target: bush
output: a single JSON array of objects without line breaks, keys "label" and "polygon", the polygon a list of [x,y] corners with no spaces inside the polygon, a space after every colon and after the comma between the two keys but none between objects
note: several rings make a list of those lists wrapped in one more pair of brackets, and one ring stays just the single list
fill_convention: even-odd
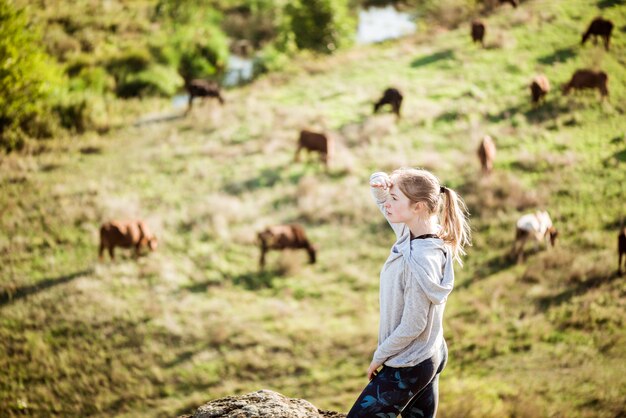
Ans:
[{"label": "bush", "polygon": [[124,82],[117,87],[117,93],[119,97],[128,97],[151,96],[158,95],[168,97],[174,95],[179,88],[183,86],[183,81],[174,69],[160,65],[153,65],[145,71],[129,76]]},{"label": "bush", "polygon": [[97,95],[85,92],[79,93],[69,93],[61,97],[56,104],[53,105],[52,110],[60,122],[62,127],[73,132],[82,133],[88,130],[93,130],[105,127],[106,115],[106,110],[102,98]]},{"label": "bush", "polygon": [[283,70],[289,63],[290,60],[289,55],[279,50],[275,45],[271,44],[263,48],[258,55],[253,66],[255,66],[254,71],[256,73],[270,72],[278,70]]},{"label": "bush", "polygon": [[125,51],[122,53],[110,59],[106,66],[107,71],[114,76],[117,82],[123,81],[129,74],[140,72],[146,70],[151,63],[152,58],[149,52],[145,49],[138,48]]},{"label": "bush", "polygon": [[0,147],[10,150],[17,148],[23,142],[21,128],[24,122],[36,114],[44,111],[46,102],[56,88],[60,86],[62,82],[61,72],[57,64],[45,53],[40,45],[38,32],[27,20],[23,10],[16,10],[8,0],[0,0],[0,64],[0,121]]},{"label": "bush", "polygon": [[419,14],[429,18],[444,26],[451,28],[455,28],[471,19],[479,10],[479,0],[410,0],[409,3],[417,8]]},{"label": "bush", "polygon": [[115,87],[115,81],[112,76],[107,73],[106,70],[100,67],[84,67],[77,76],[70,81],[70,91],[82,91],[89,90],[100,95],[104,95],[105,93],[114,91]]},{"label": "bush", "polygon": [[224,72],[228,56],[228,45],[226,36],[217,27],[211,26],[206,26],[195,28],[189,28],[185,31],[181,31],[178,37],[175,41],[178,49],[181,53],[178,67],[180,75],[185,79],[214,77],[212,78],[216,78]]},{"label": "bush", "polygon": [[43,41],[46,47],[47,52],[58,58],[59,60],[64,61],[70,56],[81,52],[81,45],[79,41],[66,33],[61,25],[50,25],[46,30],[46,35]]},{"label": "bush", "polygon": [[354,30],[354,21],[349,17],[347,0],[296,0],[285,6],[285,13],[288,19],[290,31],[294,34],[295,42],[299,49],[308,49],[320,52],[331,53],[336,49],[349,43]]},{"label": "bush", "polygon": [[279,32],[279,22],[283,12],[285,1],[274,1],[270,2],[259,0],[250,0],[247,4],[240,7],[231,8],[226,10],[221,25],[225,32],[233,39],[243,39],[247,40],[256,48],[274,40],[277,36]]},{"label": "bush", "polygon": [[83,70],[96,65],[96,62],[94,58],[91,54],[79,54],[71,57],[68,61],[65,67],[65,73],[70,77],[75,77],[79,75]]}]

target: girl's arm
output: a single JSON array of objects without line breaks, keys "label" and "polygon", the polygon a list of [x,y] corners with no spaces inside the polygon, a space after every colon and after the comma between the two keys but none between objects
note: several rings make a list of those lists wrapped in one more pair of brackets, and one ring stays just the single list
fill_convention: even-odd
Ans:
[{"label": "girl's arm", "polygon": [[417,282],[418,278],[411,274],[407,282],[404,292],[404,305],[401,322],[387,338],[383,341],[374,354],[373,361],[378,364],[382,364],[388,359],[396,355],[401,352],[419,336],[426,328],[430,311],[434,307]]},{"label": "girl's arm", "polygon": [[374,172],[370,178],[370,191],[379,209],[394,231],[397,239],[405,233],[406,224],[402,223],[391,223],[387,217],[385,208],[384,207],[385,202],[389,195],[389,189],[393,184],[389,176],[383,172]]}]

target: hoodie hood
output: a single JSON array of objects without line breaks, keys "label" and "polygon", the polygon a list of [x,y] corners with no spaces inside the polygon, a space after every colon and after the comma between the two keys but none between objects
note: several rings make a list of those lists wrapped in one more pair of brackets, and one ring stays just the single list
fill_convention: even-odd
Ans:
[{"label": "hoodie hood", "polygon": [[454,286],[454,281],[453,258],[450,250],[441,239],[420,239],[410,240],[410,234],[406,233],[393,246],[392,251],[401,254],[407,262],[412,273],[419,278],[418,282],[424,292],[432,303],[437,305],[445,303]]}]

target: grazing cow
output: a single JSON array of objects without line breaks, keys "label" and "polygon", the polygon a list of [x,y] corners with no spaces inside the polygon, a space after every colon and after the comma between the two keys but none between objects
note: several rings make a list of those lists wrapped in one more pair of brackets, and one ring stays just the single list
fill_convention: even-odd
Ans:
[{"label": "grazing cow", "polygon": [[508,3],[509,4],[514,8],[516,8],[518,5],[518,0],[499,0],[500,5]]},{"label": "grazing cow", "polygon": [[603,98],[609,95],[607,84],[608,82],[608,75],[603,71],[597,71],[586,69],[578,69],[572,76],[569,82],[562,86],[562,91],[564,95],[567,95],[571,89],[579,90],[586,89],[598,89],[600,92]]},{"label": "grazing cow", "polygon": [[539,104],[542,99],[545,100],[545,97],[550,90],[550,85],[549,81],[545,75],[541,74],[534,77],[530,85],[530,87],[532,102],[535,105]]},{"label": "grazing cow", "polygon": [[186,83],[185,87],[188,93],[189,98],[188,101],[188,107],[185,113],[186,114],[190,112],[192,108],[193,99],[197,97],[203,98],[205,97],[216,98],[223,106],[224,100],[220,93],[220,89],[217,83],[199,79],[195,79]]},{"label": "grazing cow", "polygon": [[114,259],[114,247],[129,248],[134,248],[134,257],[140,256],[141,249],[145,247],[152,251],[156,250],[158,243],[157,238],[151,233],[147,225],[140,219],[135,221],[115,221],[105,222],[100,229],[100,237],[99,258],[102,262],[104,250],[107,248],[111,259]]},{"label": "grazing cow", "polygon": [[489,135],[485,135],[482,140],[479,146],[477,151],[479,159],[481,164],[482,170],[484,174],[490,174],[493,168],[493,163],[495,158],[496,152],[496,148],[495,144],[493,140]]},{"label": "grazing cow", "polygon": [[626,227],[623,227],[620,232],[618,236],[618,275],[621,276],[622,274],[622,258],[624,258],[624,267],[626,267]]},{"label": "grazing cow", "polygon": [[299,249],[306,249],[308,253],[311,265],[316,262],[316,247],[309,242],[301,225],[295,224],[277,225],[268,227],[264,230],[258,233],[258,237],[260,244],[261,255],[260,256],[260,268],[263,269],[265,265],[265,255],[270,250]]},{"label": "grazing cow", "polygon": [[387,104],[391,106],[394,113],[400,118],[400,109],[402,104],[403,96],[398,89],[390,87],[385,90],[382,97],[374,105],[374,113],[377,113],[379,109],[383,106]]},{"label": "grazing cow", "polygon": [[516,229],[516,234],[511,255],[519,262],[523,261],[524,246],[527,240],[531,237],[535,242],[535,248],[538,249],[539,243],[545,241],[549,238],[551,246],[554,247],[558,233],[557,229],[553,225],[550,217],[547,211],[538,211],[538,212],[524,215],[517,220]]},{"label": "grazing cow", "polygon": [[473,43],[480,42],[483,47],[485,46],[484,43],[485,27],[484,23],[479,20],[474,20],[471,25],[471,35]]},{"label": "grazing cow", "polygon": [[603,40],[605,48],[608,52],[611,34],[614,25],[610,20],[606,20],[600,17],[596,17],[590,24],[588,28],[582,36],[581,46],[582,44],[583,46],[590,36],[594,36],[594,44],[598,43],[597,42],[597,37],[600,36]]},{"label": "grazing cow", "polygon": [[300,159],[300,153],[302,149],[306,149],[309,152],[318,152],[320,155],[320,160],[324,162],[326,169],[328,169],[333,152],[334,146],[333,139],[323,133],[314,132],[306,130],[302,130],[299,135],[298,143],[294,158],[294,162],[298,162]]}]

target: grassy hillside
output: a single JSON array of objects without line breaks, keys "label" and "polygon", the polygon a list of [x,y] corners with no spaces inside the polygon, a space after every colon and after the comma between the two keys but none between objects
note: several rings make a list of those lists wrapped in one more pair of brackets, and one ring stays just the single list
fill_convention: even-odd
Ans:
[{"label": "grassy hillside", "polygon": [[[487,49],[471,45],[467,26],[454,31],[422,32],[399,42],[355,48],[332,57],[302,62],[292,71],[263,77],[248,87],[227,91],[225,107],[206,102],[185,119],[167,102],[145,101],[143,121],[106,134],[51,140],[21,155],[0,157],[0,411],[2,416],[176,416],[214,398],[266,388],[311,401],[320,408],[347,411],[366,382],[365,372],[376,344],[378,313],[378,274],[394,236],[370,200],[367,182],[370,172],[407,165],[431,168],[447,186],[459,189],[471,209],[474,240],[446,311],[445,328],[451,359],[441,379],[441,417],[614,417],[626,415],[626,283],[616,276],[616,236],[621,217],[625,216],[626,118],[626,7],[619,1],[528,1],[516,10],[505,6],[487,18]],[[114,262],[97,263],[97,231],[103,219],[144,217],[161,240],[157,252],[135,261],[126,253]],[[317,264],[308,266],[305,253],[270,254],[266,273],[258,272],[255,233],[267,224],[300,221],[320,250]],[[548,208],[561,235],[555,250],[529,253],[525,264],[515,265],[507,259],[518,215],[539,208]],[[339,141],[336,162],[328,174],[315,163],[291,163],[299,128],[330,129]],[[602,102],[594,92],[563,97],[557,89],[579,67],[598,67],[609,73],[610,100]],[[617,22],[611,51],[578,42],[587,23],[599,13]],[[389,84],[400,87],[406,98],[400,122],[389,114],[371,115],[372,103]],[[493,135],[499,149],[493,176],[482,178],[474,149],[483,134]],[[545,72],[554,87],[545,105],[533,110],[527,85],[536,72]]]}]

